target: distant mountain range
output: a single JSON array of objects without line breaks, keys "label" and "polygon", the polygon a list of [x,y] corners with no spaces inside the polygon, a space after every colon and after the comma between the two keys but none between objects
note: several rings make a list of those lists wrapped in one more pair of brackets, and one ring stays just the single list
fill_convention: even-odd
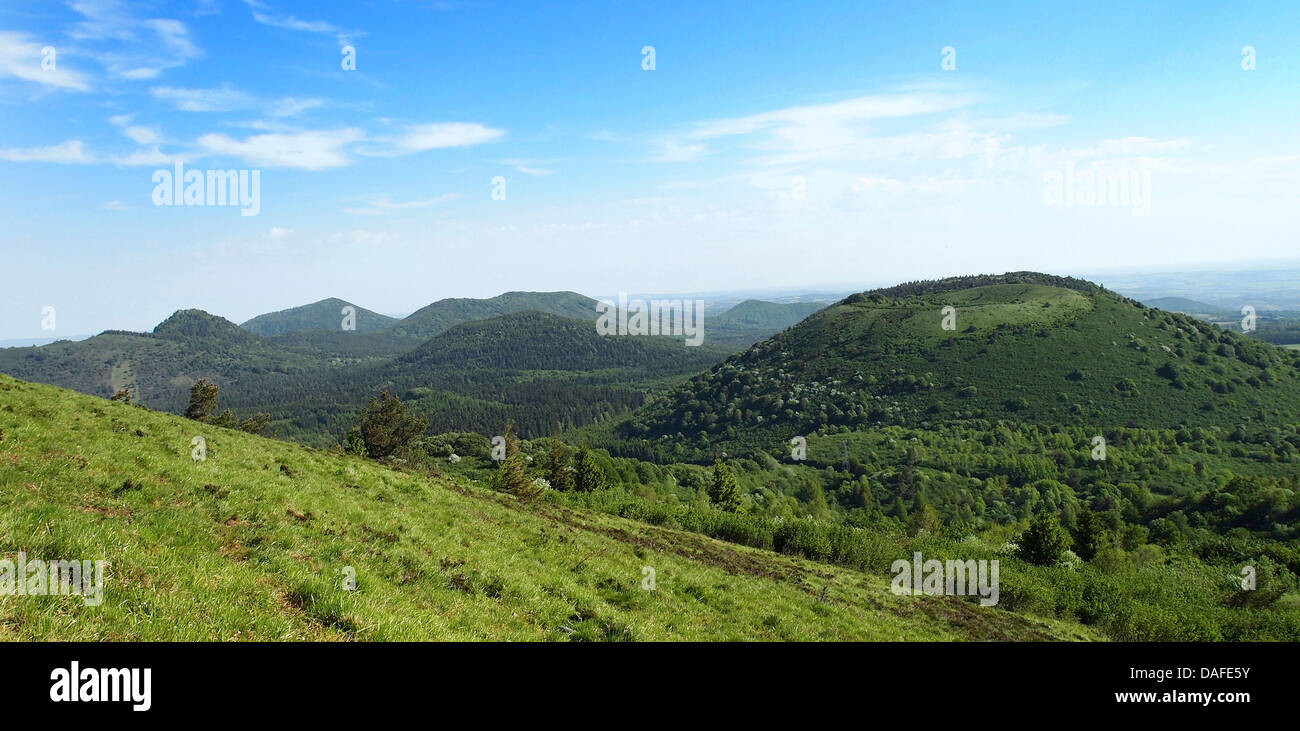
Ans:
[{"label": "distant mountain range", "polygon": [[[1190,316],[1147,307],[1083,280],[1021,272],[913,283],[855,294],[836,303],[744,301],[705,321],[706,344],[694,349],[671,337],[605,337],[595,332],[596,300],[573,292],[511,292],[487,299],[441,299],[398,321],[336,298],[257,317],[240,326],[200,310],[179,310],[149,333],[109,331],[83,341],[0,350],[0,372],[104,396],[128,387],[138,402],[180,412],[196,379],[208,378],[222,386],[222,403],[245,415],[264,410],[272,415],[271,432],[321,446],[337,443],[363,403],[381,389],[400,395],[437,430],[493,431],[509,418],[526,437],[602,422],[615,439],[666,444],[676,451],[725,444],[755,446],[813,430],[885,423],[913,426],[957,420],[1029,420],[1074,424],[1147,425],[1281,423],[1300,409],[1300,362],[1293,354]],[[1167,299],[1161,303],[1208,318],[1224,314],[1195,300]],[[342,330],[340,310],[355,307],[357,331]],[[952,308],[951,330],[942,327],[946,306]]]},{"label": "distant mountain range", "polygon": [[[109,331],[82,341],[0,350],[0,372],[105,397],[129,388],[135,401],[165,410],[183,411],[193,382],[206,377],[222,387],[222,404],[245,412],[270,411],[275,418],[271,432],[318,444],[334,443],[364,400],[385,387],[404,396],[441,428],[474,429],[514,417],[523,434],[550,433],[557,425],[572,426],[638,406],[661,379],[680,379],[800,320],[820,304],[747,302],[705,324],[708,342],[701,348],[688,348],[674,338],[604,338],[595,333],[596,300],[573,292],[511,292],[487,299],[443,299],[397,321],[336,297],[256,317],[240,325],[200,310],[179,310],[148,333]],[[344,330],[344,307],[353,307],[356,330]]]}]

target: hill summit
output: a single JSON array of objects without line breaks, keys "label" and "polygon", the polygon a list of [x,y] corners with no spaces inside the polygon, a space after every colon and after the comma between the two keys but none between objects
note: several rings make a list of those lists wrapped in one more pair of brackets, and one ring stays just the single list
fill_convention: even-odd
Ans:
[{"label": "hill summit", "polygon": [[813,431],[853,430],[875,424],[918,426],[960,420],[1021,420],[1065,424],[1155,427],[1289,424],[1300,405],[1300,356],[1193,318],[1148,307],[1083,280],[1026,271],[908,283],[851,295],[788,330],[735,355],[641,410],[621,428],[626,437],[675,441],[701,448],[721,442],[767,447]]},{"label": "hill summit", "polygon": [[245,330],[263,336],[273,336],[305,330],[343,331],[344,308],[353,307],[351,324],[354,332],[362,333],[382,330],[397,322],[395,318],[389,317],[337,298],[330,297],[314,303],[257,316],[239,325]]}]

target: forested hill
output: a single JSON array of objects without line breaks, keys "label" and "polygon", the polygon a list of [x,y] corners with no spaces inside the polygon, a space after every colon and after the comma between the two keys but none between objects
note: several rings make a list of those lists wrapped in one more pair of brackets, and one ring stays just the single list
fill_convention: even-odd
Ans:
[{"label": "forested hill", "polygon": [[242,411],[267,411],[272,415],[271,432],[321,446],[339,443],[364,403],[383,389],[401,397],[413,412],[430,420],[430,431],[475,431],[498,434],[506,421],[512,421],[522,436],[543,436],[636,408],[644,403],[648,392],[720,362],[730,351],[705,345],[693,348],[674,337],[601,336],[590,321],[579,321],[539,312],[526,311],[457,325],[393,361],[321,372],[307,382],[269,374],[240,381],[224,391],[223,404]]},{"label": "forested hill", "polygon": [[518,312],[533,311],[580,320],[595,320],[597,316],[596,300],[574,292],[508,292],[488,299],[450,298],[436,301],[392,325],[389,332],[401,336],[427,339],[461,323],[492,318]]},{"label": "forested hill", "polygon": [[331,331],[344,331],[344,308],[352,307],[354,320],[349,322],[355,328],[347,331],[361,333],[380,331],[398,322],[396,318],[386,316],[337,298],[328,298],[314,303],[257,316],[239,325],[245,330],[262,336],[273,336],[293,332],[315,329]]},{"label": "forested hill", "polygon": [[333,357],[307,348],[280,346],[243,330],[227,320],[199,310],[179,310],[148,333],[109,331],[79,342],[65,341],[39,347],[0,349],[0,371],[29,380],[45,382],[99,396],[109,396],[122,389],[129,389],[135,402],[174,411],[184,410],[190,387],[200,378],[209,378],[226,383],[257,374],[273,373],[296,378],[323,367]]},{"label": "forested hill", "polygon": [[637,367],[653,372],[684,370],[691,366],[706,367],[725,356],[706,345],[695,347],[685,345],[681,339],[664,336],[604,336],[597,333],[592,323],[534,311],[526,311],[458,325],[398,359],[394,370],[433,368],[520,370],[598,371],[606,369]]},{"label": "forested hill", "polygon": [[623,437],[675,440],[702,448],[722,442],[764,448],[819,429],[860,428],[874,423],[916,426],[954,420],[1006,420],[1064,424],[1145,427],[1275,425],[1293,424],[1300,412],[1300,356],[1184,315],[1155,310],[1084,281],[1030,272],[913,283],[854,295],[703,373],[639,412],[620,430]]},{"label": "forested hill", "polygon": [[792,326],[829,304],[825,302],[803,302],[781,303],[750,299],[740,303],[707,321],[709,326],[763,326],[778,330]]}]

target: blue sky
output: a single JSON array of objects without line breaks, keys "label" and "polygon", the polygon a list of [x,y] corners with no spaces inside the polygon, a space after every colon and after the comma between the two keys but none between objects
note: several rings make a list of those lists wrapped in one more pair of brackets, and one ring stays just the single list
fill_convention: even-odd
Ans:
[{"label": "blue sky", "polygon": [[[80,0],[10,5],[0,10],[0,246],[5,269],[0,338],[150,328],[178,307],[199,307],[235,320],[336,295],[381,312],[409,312],[438,298],[564,288],[594,294],[836,286],[849,289],[950,274],[1028,269],[1073,273],[1261,265],[1295,257],[1300,175],[1300,5],[1262,2],[1215,9],[1196,4],[915,3],[613,2],[303,2],[228,0],[124,3]],[[155,206],[153,174],[180,161],[189,169],[259,171],[258,215],[242,216],[238,207]],[[1051,174],[1102,169],[1133,182],[1134,198],[1050,203]],[[57,333],[40,331],[44,306],[57,308]],[[343,47],[355,49],[356,70],[342,69]],[[504,201],[492,198],[496,177],[505,178]],[[654,47],[654,70],[643,69],[645,46]]]}]

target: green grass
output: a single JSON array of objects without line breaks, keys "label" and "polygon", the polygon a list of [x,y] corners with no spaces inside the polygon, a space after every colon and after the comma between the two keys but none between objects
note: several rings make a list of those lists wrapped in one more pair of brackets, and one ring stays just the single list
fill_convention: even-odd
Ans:
[{"label": "green grass", "polygon": [[[1076,624],[1024,616],[950,597],[897,597],[889,592],[888,579],[543,501],[524,504],[463,477],[426,477],[365,460],[200,424],[182,418],[0,376],[0,556],[107,561],[104,604],[90,608],[78,597],[0,597],[0,640],[875,640],[1096,639],[1095,632]],[[207,460],[191,459],[191,439],[207,438]],[[656,569],[655,591],[640,588],[645,565]],[[342,590],[343,570],[355,568],[356,591]]]}]

